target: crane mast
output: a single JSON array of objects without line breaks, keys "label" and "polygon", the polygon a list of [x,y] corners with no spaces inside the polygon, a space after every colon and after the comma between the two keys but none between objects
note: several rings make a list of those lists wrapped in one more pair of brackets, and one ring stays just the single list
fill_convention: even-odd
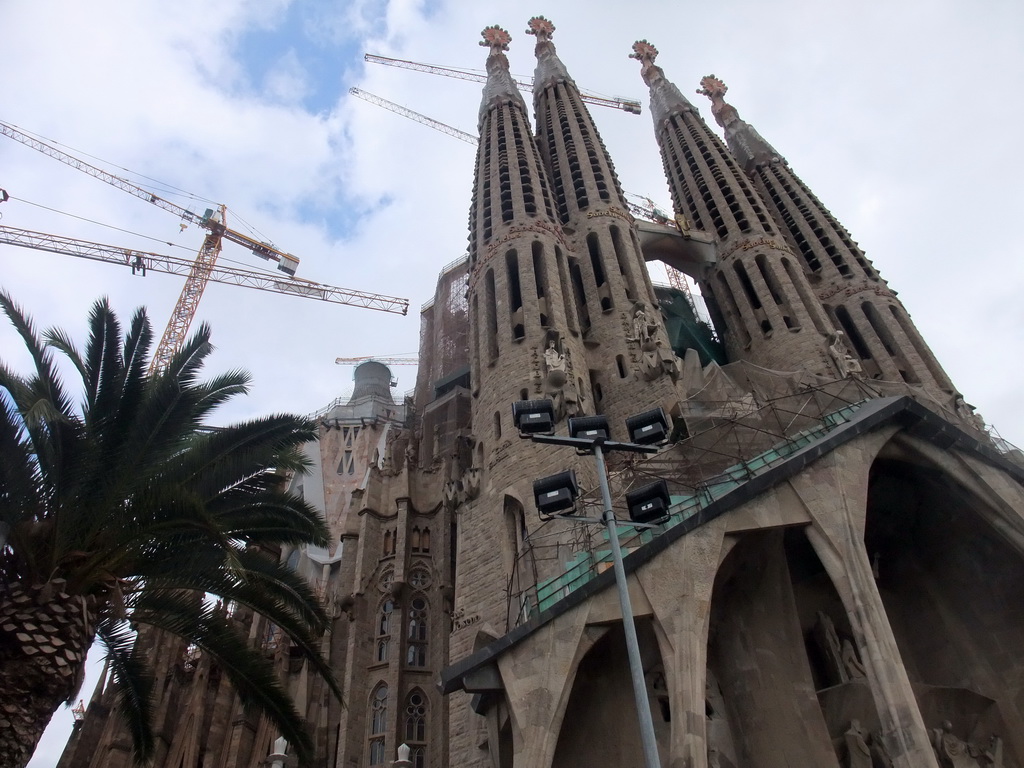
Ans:
[{"label": "crane mast", "polygon": [[[476,71],[421,63],[387,57],[366,53],[363,58],[366,62],[412,70],[480,83],[486,82],[487,75]],[[641,115],[642,108],[639,101],[619,97],[609,98],[603,97],[581,91],[580,96],[583,101],[595,105],[619,109],[631,114]],[[517,87],[521,90],[529,92],[533,90],[533,78],[526,80],[514,80]]]},{"label": "crane mast", "polygon": [[213,268],[221,252],[223,236],[218,226],[223,226],[226,212],[225,206],[221,205],[219,212],[219,222],[207,233],[194,261],[164,332],[151,360],[149,369],[151,373],[164,370],[169,364],[176,351],[182,347]]}]

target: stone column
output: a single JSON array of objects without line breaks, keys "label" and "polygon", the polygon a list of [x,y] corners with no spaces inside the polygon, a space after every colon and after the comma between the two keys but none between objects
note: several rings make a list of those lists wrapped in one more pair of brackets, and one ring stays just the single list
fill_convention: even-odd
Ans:
[{"label": "stone column", "polygon": [[693,768],[706,768],[708,752],[705,709],[707,669],[707,641],[713,585],[720,561],[728,547],[723,540],[724,523],[718,519],[696,529],[681,539],[640,570],[637,576],[652,607],[667,683],[672,720],[668,754],[660,756],[670,765],[681,765]]},{"label": "stone column", "polygon": [[790,482],[807,506],[814,521],[805,532],[844,603],[867,676],[881,725],[881,737],[895,768],[938,768],[935,755],[873,575],[869,556],[863,541],[867,506],[868,472],[878,450],[891,436],[891,431],[887,430],[842,446],[810,467]]}]

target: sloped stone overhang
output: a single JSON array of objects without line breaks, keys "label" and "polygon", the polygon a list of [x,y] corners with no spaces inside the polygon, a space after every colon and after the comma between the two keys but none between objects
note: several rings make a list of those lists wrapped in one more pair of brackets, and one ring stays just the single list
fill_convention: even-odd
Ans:
[{"label": "sloped stone overhang", "polygon": [[[754,499],[766,491],[793,477],[817,460],[858,437],[887,426],[897,426],[905,433],[929,443],[942,450],[953,448],[976,457],[1005,472],[1017,482],[1024,486],[1024,468],[1009,460],[990,444],[979,440],[908,396],[878,399],[864,404],[851,420],[794,453],[785,460],[751,479],[624,558],[625,572],[629,574],[656,557],[681,537],[698,527]],[[467,657],[442,670],[439,688],[444,695],[463,690],[476,693],[481,690],[479,680],[486,679],[499,686],[494,665],[499,657],[546,625],[614,584],[614,570],[608,569],[548,609]]]}]

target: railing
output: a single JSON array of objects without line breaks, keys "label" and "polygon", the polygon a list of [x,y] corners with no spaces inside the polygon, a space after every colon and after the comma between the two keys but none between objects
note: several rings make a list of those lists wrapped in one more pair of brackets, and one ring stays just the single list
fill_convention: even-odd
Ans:
[{"label": "railing", "polygon": [[[761,436],[772,441],[772,446],[748,458],[735,461],[691,484],[677,477],[670,479],[671,504],[668,520],[657,528],[638,530],[626,525],[618,526],[619,542],[625,556],[696,515],[702,510],[742,486],[751,479],[783,462],[795,453],[848,422],[865,401],[848,403],[817,418],[803,413],[805,401],[790,409],[780,408],[774,402],[747,415],[750,420],[768,421],[763,411],[774,407],[779,412],[772,414],[781,434]],[[518,625],[552,606],[612,566],[611,550],[606,528],[574,521],[554,520],[534,531],[517,561],[508,592],[508,629]],[[622,488],[629,485],[629,472],[636,479],[661,474],[658,467],[646,468],[644,459],[613,474],[612,483]],[[600,517],[600,503],[594,493],[583,495],[577,514],[589,517]],[[721,466],[725,455],[723,446],[712,443],[703,449],[707,466]],[[670,456],[660,461],[674,461]]]}]

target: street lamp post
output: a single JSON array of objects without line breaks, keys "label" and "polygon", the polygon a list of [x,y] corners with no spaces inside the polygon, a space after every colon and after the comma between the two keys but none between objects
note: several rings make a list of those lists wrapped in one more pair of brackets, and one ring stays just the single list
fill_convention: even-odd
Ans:
[{"label": "street lamp post", "polygon": [[[593,454],[602,498],[602,516],[601,521],[606,527],[611,548],[615,578],[623,621],[631,677],[641,736],[645,768],[661,768],[652,716],[641,659],[628,586],[608,482],[604,451],[609,450],[648,453],[658,452],[656,446],[637,442],[623,443],[607,439],[607,421],[603,416],[569,420],[570,437],[557,436],[545,432],[553,426],[554,418],[537,417],[536,413],[546,413],[545,404],[552,406],[549,401],[523,401],[514,405],[513,416],[520,428],[520,435],[534,442],[576,447],[579,451]],[[651,426],[646,423],[636,426],[635,417],[627,422],[633,439],[644,439]],[[654,436],[657,441],[667,432],[667,422],[660,408],[641,416],[650,416],[652,422],[660,418],[662,424]],[[652,527],[644,523],[626,523],[641,527]],[[531,430],[531,422],[539,426]],[[575,486],[575,478],[573,474],[571,486]],[[557,491],[548,491],[549,496]],[[572,493],[579,492],[573,487]]]}]

